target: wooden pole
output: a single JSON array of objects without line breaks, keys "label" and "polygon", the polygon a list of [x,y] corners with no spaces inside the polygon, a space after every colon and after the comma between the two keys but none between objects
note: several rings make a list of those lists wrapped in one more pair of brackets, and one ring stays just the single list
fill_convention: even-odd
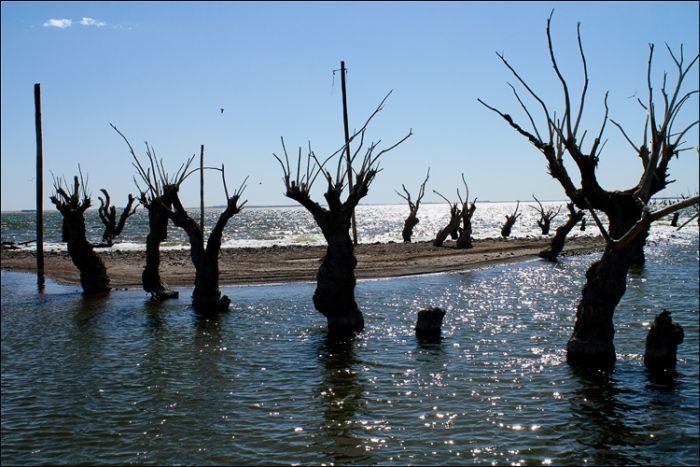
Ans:
[{"label": "wooden pole", "polygon": [[[353,184],[352,168],[351,161],[349,139],[349,131],[346,94],[346,82],[345,78],[346,70],[344,61],[341,61],[341,84],[342,92],[343,114],[346,149],[347,170],[348,176],[348,186],[351,191]],[[353,244],[357,245],[358,243],[355,214],[354,208],[353,207],[352,218],[352,224]]]},{"label": "wooden pole", "polygon": [[43,146],[41,116],[41,96],[40,83],[35,83],[34,88],[35,112],[36,146],[37,146],[36,169],[36,249],[37,271],[37,283],[39,291],[43,292],[45,284],[44,273],[43,233]]},{"label": "wooden pole", "polygon": [[202,143],[200,153],[200,226],[202,230],[202,234],[204,234],[204,173],[203,169],[204,159],[204,146]]}]

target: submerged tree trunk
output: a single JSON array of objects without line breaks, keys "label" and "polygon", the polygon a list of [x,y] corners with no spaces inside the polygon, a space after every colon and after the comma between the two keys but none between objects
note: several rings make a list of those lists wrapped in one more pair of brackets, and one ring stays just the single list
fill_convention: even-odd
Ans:
[{"label": "submerged tree trunk", "polygon": [[647,336],[644,358],[644,363],[648,370],[652,372],[662,372],[675,369],[677,356],[677,346],[683,342],[684,336],[683,328],[678,324],[673,322],[669,312],[665,310],[656,316]]},{"label": "submerged tree trunk", "polygon": [[74,177],[74,186],[73,191],[70,195],[61,187],[59,182],[55,183],[56,193],[50,199],[63,216],[62,233],[64,239],[67,243],[67,249],[72,261],[80,273],[80,281],[84,294],[88,295],[104,293],[110,290],[109,283],[110,281],[104,263],[94,250],[92,245],[87,241],[86,234],[84,212],[90,205],[90,198],[85,194],[85,190],[83,186],[83,198],[80,202],[80,185],[78,177]]},{"label": "submerged tree trunk", "polygon": [[161,301],[172,298],[178,298],[179,293],[168,288],[166,284],[162,281],[159,273],[160,257],[160,244],[167,239],[167,230],[169,218],[164,207],[170,208],[171,204],[165,197],[159,197],[147,203],[142,198],[142,204],[148,209],[149,227],[149,233],[146,240],[146,265],[142,274],[142,282],[144,290],[150,293],[153,301]]},{"label": "submerged tree trunk", "polygon": [[552,240],[548,249],[543,250],[538,253],[539,257],[552,261],[556,261],[565,244],[567,236],[577,223],[582,220],[584,215],[583,211],[576,211],[573,203],[569,203],[567,206],[569,210],[569,216],[566,223],[557,228],[555,235]]},{"label": "submerged tree trunk", "polygon": [[354,253],[354,247],[349,234],[349,230],[342,227],[326,237],[328,242],[327,251],[317,274],[317,286],[313,296],[313,302],[317,310],[327,318],[329,334],[336,336],[350,334],[363,330],[364,326],[363,316],[355,300],[354,293],[356,282],[354,272],[357,262]]},{"label": "submerged tree trunk", "polygon": [[84,294],[88,295],[108,292],[110,289],[109,285],[110,281],[104,263],[94,250],[92,245],[86,240],[85,223],[82,212],[73,214],[68,222],[70,232],[67,247],[68,252],[74,264],[80,270],[80,278],[81,284]]},{"label": "submerged tree trunk", "polygon": [[228,204],[226,208],[221,214],[209,237],[206,247],[204,245],[204,236],[201,226],[187,214],[178,197],[179,185],[166,185],[164,189],[165,195],[171,200],[174,210],[168,210],[168,215],[175,225],[183,229],[188,236],[190,243],[190,250],[192,262],[195,268],[195,285],[192,297],[192,304],[196,311],[205,314],[229,310],[230,300],[226,295],[222,296],[219,287],[219,269],[218,260],[223,230],[229,219],[239,212],[242,206],[237,205],[240,192],[228,199]]},{"label": "submerged tree trunk", "polygon": [[[591,265],[586,274],[586,281],[582,293],[582,297],[577,306],[575,326],[571,337],[567,344],[567,360],[578,365],[604,368],[611,368],[615,361],[614,332],[613,318],[615,309],[625,292],[628,269],[638,260],[638,253],[643,247],[648,230],[648,225],[645,231],[623,246],[608,244],[601,259]],[[617,209],[607,212],[610,223],[610,235],[614,238],[619,238],[632,228],[641,215],[641,209],[631,198],[615,203]]]}]

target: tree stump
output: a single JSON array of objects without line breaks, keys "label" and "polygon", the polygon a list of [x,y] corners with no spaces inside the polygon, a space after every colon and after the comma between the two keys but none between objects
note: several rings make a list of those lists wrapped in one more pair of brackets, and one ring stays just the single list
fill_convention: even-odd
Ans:
[{"label": "tree stump", "polygon": [[445,312],[445,311],[438,307],[431,307],[429,308],[421,309],[418,313],[417,323],[415,329],[416,335],[419,339],[428,340],[439,340],[441,337],[441,328]]},{"label": "tree stump", "polygon": [[644,358],[644,363],[647,368],[652,371],[659,371],[672,370],[676,368],[677,346],[683,342],[684,334],[683,328],[678,324],[672,321],[670,312],[665,310],[656,316],[647,336]]}]

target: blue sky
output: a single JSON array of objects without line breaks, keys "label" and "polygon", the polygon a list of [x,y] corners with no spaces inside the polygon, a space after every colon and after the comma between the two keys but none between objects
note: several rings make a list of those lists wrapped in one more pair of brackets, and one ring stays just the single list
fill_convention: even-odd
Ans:
[{"label": "blue sky", "polygon": [[[71,179],[81,165],[96,206],[99,189],[106,188],[120,209],[129,193],[136,193],[129,149],[108,124],[113,122],[128,138],[143,159],[147,140],[172,173],[204,143],[207,166],[225,164],[229,190],[250,175],[246,197],[251,205],[295,204],[284,196],[281,170],[271,153],[281,153],[281,135],[291,153],[311,143],[317,155],[332,154],[343,142],[340,76],[332,71],[346,62],[350,127],[358,128],[390,89],[393,93],[368,130],[367,139],[392,144],[413,128],[414,136],[383,158],[383,169],[363,203],[404,203],[395,193],[404,184],[415,194],[429,165],[432,169],[425,202],[440,201],[433,188],[454,199],[464,172],[472,196],[487,200],[563,199],[563,190],[547,173],[543,156],[496,115],[477,103],[477,97],[527,123],[507,83],[515,81],[495,54],[501,52],[553,110],[562,108],[561,89],[549,62],[545,30],[547,15],[554,9],[553,36],[559,64],[573,88],[580,85],[582,72],[576,42],[576,23],[580,22],[590,81],[584,124],[591,134],[597,133],[603,114],[603,94],[609,90],[610,116],[622,124],[635,142],[641,142],[645,114],[632,95],[645,98],[648,43],[656,44],[652,79],[658,89],[663,71],[675,71],[664,44],[677,51],[682,43],[687,61],[698,53],[699,21],[698,2],[211,2],[2,2],[1,141],[2,210],[31,209],[35,204],[34,83],[41,83],[44,139],[45,209],[50,209],[51,173]],[[599,165],[599,178],[606,189],[628,189],[638,181],[642,164],[614,126],[608,124],[606,146]],[[661,195],[688,194],[698,192],[698,127],[687,136],[689,150],[671,164],[671,178],[678,180]],[[225,203],[219,172],[206,174],[206,205]],[[185,206],[199,206],[199,177],[190,177],[180,189]],[[687,106],[686,123],[698,118],[698,96]],[[694,68],[685,89],[698,89],[698,66]],[[322,202],[323,183],[317,183],[313,197]]]}]

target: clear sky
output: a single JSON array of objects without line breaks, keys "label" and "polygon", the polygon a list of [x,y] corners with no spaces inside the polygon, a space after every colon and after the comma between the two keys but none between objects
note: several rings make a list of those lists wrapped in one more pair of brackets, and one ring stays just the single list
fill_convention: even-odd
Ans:
[{"label": "clear sky", "polygon": [[[472,195],[482,200],[530,200],[533,193],[541,200],[563,200],[563,189],[547,173],[544,157],[496,115],[477,103],[477,97],[515,116],[524,126],[528,123],[507,83],[515,80],[495,54],[500,51],[553,110],[562,110],[561,89],[549,61],[545,31],[547,17],[553,8],[553,39],[561,67],[577,96],[582,74],[576,41],[576,23],[580,22],[590,81],[584,124],[591,140],[602,120],[604,92],[609,91],[610,116],[622,124],[636,143],[641,143],[645,113],[632,95],[646,99],[646,70],[650,43],[656,44],[653,77],[657,90],[664,70],[676,77],[664,43],[676,52],[683,43],[686,61],[698,54],[699,2],[105,2],[1,2],[1,143],[2,211],[35,207],[35,143],[33,83],[42,84],[45,209],[51,209],[52,173],[70,180],[81,166],[96,206],[99,189],[106,188],[121,210],[129,193],[136,193],[131,156],[125,143],[109,125],[110,121],[124,133],[143,159],[147,140],[171,174],[204,144],[206,165],[225,165],[229,191],[250,175],[246,197],[251,205],[295,204],[284,196],[282,173],[272,153],[281,154],[281,136],[292,154],[309,143],[320,156],[332,153],[343,144],[340,74],[332,72],[346,61],[350,128],[358,128],[391,89],[393,93],[370,127],[366,138],[392,144],[413,128],[414,136],[383,158],[381,171],[364,203],[404,203],[395,193],[405,183],[414,196],[429,165],[432,169],[425,202],[441,201],[431,190],[436,189],[454,200],[464,172]],[[599,165],[599,179],[606,189],[628,189],[638,181],[642,164],[614,126],[606,126],[607,143]],[[686,137],[690,149],[671,164],[671,178],[678,180],[661,195],[691,194],[698,191],[698,127]],[[225,204],[219,172],[206,174],[206,205]],[[196,175],[186,180],[180,192],[185,206],[199,206],[199,183]],[[697,94],[682,119],[688,123],[698,118]],[[698,89],[698,65],[688,78],[687,89]],[[324,184],[318,182],[312,195],[321,202]]]}]

